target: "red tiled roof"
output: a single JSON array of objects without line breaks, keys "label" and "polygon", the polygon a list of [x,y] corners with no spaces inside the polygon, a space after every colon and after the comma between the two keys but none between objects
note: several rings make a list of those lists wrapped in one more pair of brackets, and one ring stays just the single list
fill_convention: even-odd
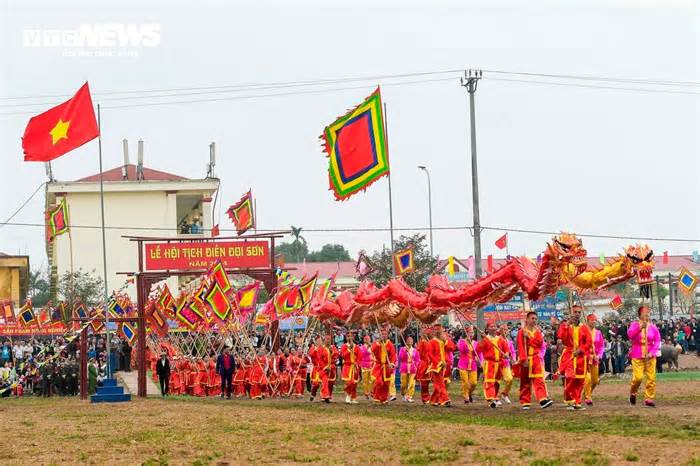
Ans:
[{"label": "red tiled roof", "polygon": [[289,270],[292,275],[301,277],[302,275],[311,276],[318,271],[319,278],[327,278],[337,272],[337,278],[347,278],[356,277],[355,262],[308,262],[304,263],[286,263],[285,268],[296,270]]},{"label": "red tiled roof", "polygon": [[[130,164],[127,167],[127,178],[125,181],[122,176],[122,170],[123,166],[116,167],[107,171],[103,172],[103,181],[109,182],[126,181],[136,181],[136,165]],[[173,174],[144,167],[143,170],[144,180],[149,181],[174,181],[187,180],[188,178]],[[100,178],[99,173],[94,175],[76,180],[78,182],[99,182]]]}]

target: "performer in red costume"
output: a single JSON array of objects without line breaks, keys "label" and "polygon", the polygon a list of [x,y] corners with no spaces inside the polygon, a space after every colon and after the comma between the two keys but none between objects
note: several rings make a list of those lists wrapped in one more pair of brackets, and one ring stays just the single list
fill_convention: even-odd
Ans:
[{"label": "performer in red costume", "polygon": [[389,389],[392,374],[396,365],[397,360],[395,347],[388,338],[388,330],[382,327],[380,341],[375,341],[372,346],[372,353],[375,363],[373,369],[373,375],[375,379],[373,390],[373,397],[374,401],[384,404],[388,403]]},{"label": "performer in red costume", "polygon": [[502,377],[502,367],[503,361],[509,359],[509,346],[506,340],[497,334],[497,327],[495,321],[489,321],[486,325],[486,331],[487,335],[483,337],[477,346],[477,352],[482,356],[483,360],[482,364],[484,376],[483,387],[485,398],[491,408],[501,407],[501,403],[498,399],[499,383]]},{"label": "performer in red costume", "polygon": [[[564,390],[565,401],[568,410],[585,410],[581,403],[587,370],[587,364],[592,346],[592,337],[588,326],[579,324],[582,308],[574,305],[571,310],[568,322],[560,322],[556,337],[561,340],[564,346],[564,350],[562,354],[559,371],[566,376]],[[556,319],[553,319],[553,326],[559,323]]]},{"label": "performer in red costume", "polygon": [[330,403],[332,395],[329,389],[329,376],[332,363],[332,354],[330,349],[323,344],[323,339],[320,335],[315,338],[315,345],[310,349],[309,354],[312,360],[313,368],[311,378],[312,385],[310,401],[314,400],[320,388],[321,400],[326,403]]},{"label": "performer in red costume", "polygon": [[450,406],[451,402],[447,390],[445,381],[448,364],[448,353],[455,351],[456,347],[450,338],[445,334],[441,325],[436,325],[433,327],[434,335],[433,339],[429,342],[428,351],[428,357],[429,365],[427,371],[430,374],[433,385],[433,390],[430,401],[433,406]]},{"label": "performer in red costume", "polygon": [[342,379],[345,384],[344,389],[346,394],[345,403],[357,404],[357,386],[360,379],[361,370],[360,372],[359,362],[361,358],[360,349],[355,343],[354,339],[355,337],[354,333],[350,332],[346,335],[346,342],[341,348],[341,356],[343,360],[342,373]]},{"label": "performer in red costume", "polygon": [[531,399],[531,389],[534,388],[536,398],[542,408],[549,408],[554,402],[549,398],[546,386],[544,382],[544,367],[543,360],[541,355],[546,344],[541,330],[537,325],[537,314],[531,311],[527,313],[524,326],[518,331],[517,338],[517,351],[520,368],[520,401],[522,408],[526,410],[530,409]]},{"label": "performer in red costume", "polygon": [[416,374],[416,380],[420,383],[421,399],[424,405],[430,403],[430,391],[429,386],[432,374],[428,373],[429,361],[429,353],[430,341],[432,334],[432,329],[429,327],[425,327],[422,331],[417,346],[417,350],[420,356],[420,362]]},{"label": "performer in red costume", "polygon": [[264,398],[264,393],[267,383],[266,373],[267,371],[268,358],[264,354],[262,350],[260,350],[258,355],[252,362],[250,370],[250,399],[260,399]]}]

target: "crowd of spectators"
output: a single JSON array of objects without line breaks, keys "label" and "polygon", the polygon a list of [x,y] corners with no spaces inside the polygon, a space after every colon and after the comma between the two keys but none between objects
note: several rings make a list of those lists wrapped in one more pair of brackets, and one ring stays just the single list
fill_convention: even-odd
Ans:
[{"label": "crowd of spectators", "polygon": [[[19,396],[74,396],[79,394],[80,360],[80,343],[78,338],[68,343],[62,336],[39,338],[8,338],[0,341],[0,397]],[[88,374],[88,392],[93,393],[105,377],[107,372],[106,351],[106,338],[102,335],[90,335],[87,342]],[[111,358],[113,370],[130,370],[131,347],[124,341],[113,335],[111,347]]]}]

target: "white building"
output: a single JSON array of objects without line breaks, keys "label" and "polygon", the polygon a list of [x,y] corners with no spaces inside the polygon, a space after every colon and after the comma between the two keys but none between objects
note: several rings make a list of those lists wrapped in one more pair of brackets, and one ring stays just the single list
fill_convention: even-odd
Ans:
[{"label": "white building", "polygon": [[[127,278],[117,272],[136,272],[138,265],[137,244],[121,236],[126,235],[139,236],[196,238],[210,235],[212,224],[212,199],[219,186],[219,178],[191,179],[135,165],[119,166],[103,173],[107,260],[107,282],[110,292],[124,286]],[[70,234],[61,235],[51,243],[47,241],[47,250],[51,282],[54,287],[59,276],[70,270],[95,271],[96,275],[103,277],[103,266],[99,174],[69,182],[54,181],[46,185],[46,206],[49,210],[65,198],[69,209]],[[125,289],[134,300],[136,294],[135,285],[131,284]],[[170,279],[169,285],[175,294],[179,284],[178,279]]]}]

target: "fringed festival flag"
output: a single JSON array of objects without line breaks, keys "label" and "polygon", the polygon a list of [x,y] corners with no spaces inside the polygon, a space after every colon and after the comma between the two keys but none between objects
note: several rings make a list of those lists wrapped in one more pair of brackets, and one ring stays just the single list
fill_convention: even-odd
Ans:
[{"label": "fringed festival flag", "polygon": [[62,198],[61,202],[54,208],[48,211],[46,215],[47,219],[47,235],[49,241],[53,241],[56,237],[69,231],[69,210],[65,198]]},{"label": "fringed festival flag", "polygon": [[175,318],[176,303],[166,283],[162,288],[158,299],[156,303],[159,310],[166,316],[173,319]]},{"label": "fringed festival flag", "polygon": [[252,193],[250,189],[238,202],[230,207],[227,211],[228,216],[230,217],[236,228],[237,234],[240,235],[244,233],[248,230],[255,227],[255,221],[254,214]]},{"label": "fringed festival flag", "polygon": [[331,277],[323,282],[317,289],[313,296],[311,304],[312,307],[317,306],[323,305],[326,301],[328,297],[330,292],[334,285],[337,273],[334,273]]},{"label": "fringed festival flag", "polygon": [[403,275],[411,272],[415,270],[414,257],[414,252],[413,247],[409,247],[402,250],[395,252],[393,257],[395,268],[396,273],[399,275]]},{"label": "fringed festival flag", "polygon": [[254,320],[255,324],[262,325],[266,325],[273,321],[278,320],[278,316],[275,308],[274,299],[271,299],[264,305],[256,315]]},{"label": "fringed festival flag", "polygon": [[206,302],[207,288],[206,284],[202,283],[197,291],[191,296],[189,304],[189,308],[200,318],[202,322],[207,323],[211,323],[212,319],[207,315],[207,310],[209,307]]},{"label": "fringed festival flag", "polygon": [[238,311],[241,316],[245,318],[254,312],[255,310],[261,282],[256,281],[255,283],[242,287],[238,290],[235,295]]},{"label": "fringed festival flag", "polygon": [[84,304],[80,303],[76,304],[73,310],[73,318],[76,319],[87,319],[89,316],[86,308]]},{"label": "fringed festival flag", "polygon": [[210,280],[218,284],[222,291],[226,294],[231,288],[231,284],[223,264],[221,260],[217,260],[211,267],[208,272],[208,276]]},{"label": "fringed festival flag", "polygon": [[278,289],[273,298],[275,310],[277,315],[287,317],[293,314],[301,308],[301,299],[298,285],[291,285],[278,288]]},{"label": "fringed festival flag", "polygon": [[330,190],[334,193],[336,200],[345,200],[358,192],[366,189],[373,183],[389,172],[389,163],[385,140],[385,132],[380,91],[378,86],[375,91],[359,105],[327,126],[321,136],[326,154],[329,159],[329,178]]},{"label": "fringed festival flag", "polygon": [[697,284],[697,278],[694,274],[684,267],[682,267],[679,272],[679,276],[678,281],[679,289],[686,294],[689,294],[693,291]]},{"label": "fringed festival flag", "polygon": [[12,300],[3,300],[0,304],[0,311],[5,323],[15,322],[15,315]]},{"label": "fringed festival flag", "polygon": [[152,301],[147,304],[146,310],[146,314],[148,325],[156,334],[162,337],[167,336],[169,331],[169,327],[166,319],[162,312],[158,308],[155,302]]},{"label": "fringed festival flag", "polygon": [[36,319],[33,310],[31,300],[27,300],[25,304],[21,307],[18,313],[18,320],[20,324],[26,327],[33,324],[36,324]]},{"label": "fringed festival flag", "polygon": [[197,326],[200,320],[196,313],[189,307],[189,299],[185,296],[183,296],[180,303],[177,307],[176,313],[176,317],[179,323],[183,325],[189,330],[194,330]]},{"label": "fringed festival flag", "polygon": [[105,328],[105,324],[103,320],[104,316],[102,311],[100,310],[101,311],[95,314],[90,322],[90,326],[92,327],[93,333],[99,333]]},{"label": "fringed festival flag", "polygon": [[616,295],[611,299],[610,303],[610,307],[614,310],[619,310],[623,305],[623,300],[621,296],[620,295]]},{"label": "fringed festival flag", "polygon": [[124,339],[128,341],[129,344],[132,344],[134,339],[136,336],[136,331],[132,323],[126,322],[121,322],[119,328],[119,333]]},{"label": "fringed festival flag", "polygon": [[316,284],[317,280],[317,272],[314,276],[307,280],[300,283],[299,288],[299,294],[301,301],[300,306],[302,309],[308,307],[311,302]]},{"label": "fringed festival flag", "polygon": [[124,316],[125,312],[120,303],[114,296],[110,301],[107,309],[110,317],[120,317]]},{"label": "fringed festival flag", "polygon": [[39,313],[37,320],[38,321],[38,325],[43,327],[44,326],[51,323],[51,315],[50,306],[48,303]]},{"label": "fringed festival flag", "polygon": [[214,316],[222,322],[227,320],[231,313],[232,309],[230,301],[217,282],[213,282],[206,296],[206,301],[209,305]]}]

